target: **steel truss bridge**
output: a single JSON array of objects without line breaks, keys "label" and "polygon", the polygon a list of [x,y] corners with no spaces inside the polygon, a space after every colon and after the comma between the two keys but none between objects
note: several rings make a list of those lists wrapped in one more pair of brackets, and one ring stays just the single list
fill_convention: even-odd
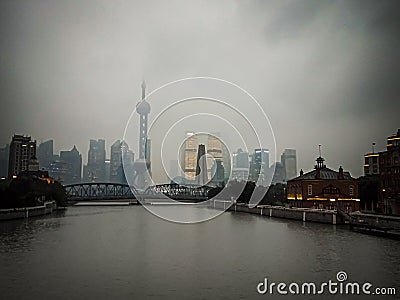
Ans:
[{"label": "steel truss bridge", "polygon": [[142,192],[127,184],[117,183],[101,183],[93,182],[91,183],[79,183],[67,185],[64,186],[66,191],[68,201],[79,201],[102,200],[113,200],[136,199],[136,195],[142,199],[165,199],[166,196],[171,199],[176,200],[203,201],[208,199],[208,192],[213,188],[208,186],[187,185],[169,184],[164,184],[151,186]]},{"label": "steel truss bridge", "polygon": [[[99,200],[107,200],[130,199],[134,199],[136,198],[131,189],[129,185],[125,184],[117,183],[77,183],[77,184],[64,185],[66,192],[68,201]],[[135,191],[134,187],[131,188]]]},{"label": "steel truss bridge", "polygon": [[140,197],[147,198],[159,197],[164,198],[166,196],[171,199],[176,200],[202,201],[208,200],[208,192],[213,188],[208,186],[189,185],[169,184],[162,184],[148,187]]}]

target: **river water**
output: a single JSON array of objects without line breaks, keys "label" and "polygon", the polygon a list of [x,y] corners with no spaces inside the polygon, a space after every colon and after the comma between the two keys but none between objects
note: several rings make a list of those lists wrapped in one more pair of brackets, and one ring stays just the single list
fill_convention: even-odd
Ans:
[{"label": "river water", "polygon": [[[348,281],[371,282],[374,286],[395,287],[400,295],[400,242],[388,239],[351,232],[344,227],[277,219],[242,213],[227,212],[209,222],[182,225],[165,221],[149,213],[141,206],[120,207],[70,207],[65,213],[26,220],[0,222],[0,299],[215,299],[277,299],[281,298],[308,299],[345,299],[345,295],[294,296],[258,295],[256,286],[267,277],[269,282],[325,282],[336,279],[336,275],[340,270],[347,273]],[[373,299],[394,299],[398,296],[374,296]]]}]

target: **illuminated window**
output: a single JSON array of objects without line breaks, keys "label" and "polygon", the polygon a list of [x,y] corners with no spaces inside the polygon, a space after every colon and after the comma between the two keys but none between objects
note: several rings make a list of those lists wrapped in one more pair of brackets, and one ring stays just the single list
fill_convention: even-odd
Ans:
[{"label": "illuminated window", "polygon": [[308,185],[308,195],[311,196],[312,194],[312,185]]},{"label": "illuminated window", "polygon": [[354,189],[353,185],[350,185],[349,188],[349,195],[352,196],[354,195]]}]

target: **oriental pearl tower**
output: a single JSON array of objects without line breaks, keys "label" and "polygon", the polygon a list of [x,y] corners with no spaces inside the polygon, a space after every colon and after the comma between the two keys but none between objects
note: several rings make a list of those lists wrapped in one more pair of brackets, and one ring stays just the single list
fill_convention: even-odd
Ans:
[{"label": "oriental pearl tower", "polygon": [[134,169],[135,173],[134,180],[134,186],[138,189],[145,189],[151,182],[151,173],[150,150],[150,141],[148,138],[148,116],[151,110],[150,104],[145,100],[145,93],[146,85],[143,80],[141,87],[142,91],[142,99],[137,103],[136,108],[136,112],[140,115],[139,126],[139,157],[134,163]]}]

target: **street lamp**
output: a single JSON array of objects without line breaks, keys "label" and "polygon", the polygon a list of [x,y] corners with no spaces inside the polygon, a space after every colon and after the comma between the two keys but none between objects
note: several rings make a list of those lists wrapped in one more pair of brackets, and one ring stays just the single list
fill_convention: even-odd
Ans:
[{"label": "street lamp", "polygon": [[384,213],[387,214],[387,201],[385,195],[386,189],[384,188],[382,188],[382,194],[384,206]]}]

